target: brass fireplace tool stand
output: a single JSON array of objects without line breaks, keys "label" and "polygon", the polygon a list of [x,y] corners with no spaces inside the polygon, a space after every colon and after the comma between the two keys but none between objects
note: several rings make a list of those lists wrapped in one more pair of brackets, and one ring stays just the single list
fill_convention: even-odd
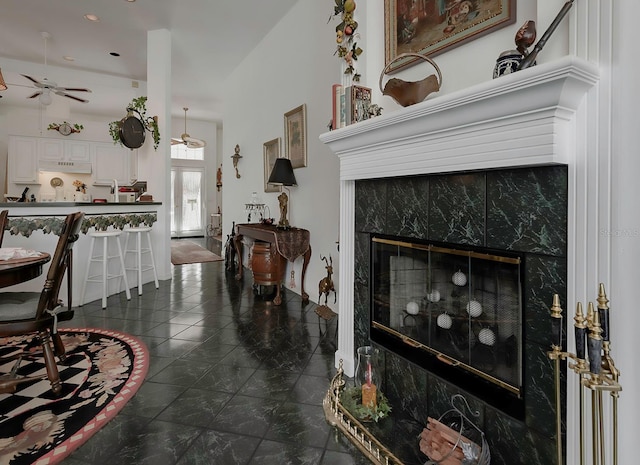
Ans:
[{"label": "brass fireplace tool stand", "polygon": [[619,382],[620,373],[616,367],[611,356],[608,301],[603,284],[601,282],[597,301],[598,305],[596,310],[593,303],[589,302],[586,318],[583,313],[582,304],[578,301],[574,321],[576,354],[562,351],[562,311],[558,294],[554,295],[551,311],[552,325],[552,350],[548,352],[549,358],[555,362],[556,426],[557,452],[557,465],[563,465],[561,426],[560,372],[560,360],[570,359],[569,367],[579,376],[579,403],[580,465],[585,465],[585,428],[584,423],[587,410],[584,400],[585,392],[591,391],[592,465],[606,465],[605,454],[605,413],[603,392],[610,392],[611,414],[610,419],[611,429],[612,465],[618,465],[618,398],[622,388]]}]

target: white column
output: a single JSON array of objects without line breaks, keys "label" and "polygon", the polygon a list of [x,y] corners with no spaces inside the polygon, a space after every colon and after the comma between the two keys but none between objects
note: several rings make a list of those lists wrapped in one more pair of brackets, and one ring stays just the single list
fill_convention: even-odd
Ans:
[{"label": "white column", "polygon": [[354,359],[354,263],[355,241],[355,180],[340,180],[340,223],[339,286],[338,301],[339,314],[338,319],[339,323],[338,330],[338,349],[335,354],[335,363],[337,368],[340,360],[342,360],[346,376],[353,376],[355,370]]},{"label": "white column", "polygon": [[[569,34],[569,50],[581,58],[597,64],[600,72],[598,84],[589,91],[575,118],[575,145],[569,165],[568,265],[567,302],[563,304],[567,326],[567,347],[570,352],[575,353],[575,343],[573,335],[573,319],[577,302],[582,302],[584,309],[590,302],[596,302],[599,283],[604,283],[611,307],[612,356],[619,368],[627,354],[622,351],[619,327],[628,327],[629,320],[623,321],[623,311],[635,308],[636,296],[626,292],[614,278],[621,262],[612,261],[612,240],[620,229],[620,224],[612,223],[618,202],[616,198],[619,187],[614,181],[612,168],[619,157],[628,158],[622,151],[614,153],[612,146],[612,94],[613,90],[612,77],[613,2],[601,2],[597,0],[577,1],[566,19],[571,19]],[[567,370],[567,417],[566,464],[580,463],[580,439],[586,445],[584,450],[586,463],[592,463],[592,413],[590,407],[591,393],[585,390],[584,430],[582,439],[580,433],[578,392],[581,388],[578,376],[571,370]],[[612,423],[610,395],[604,394],[605,464],[613,463]],[[624,450],[625,446],[621,440],[619,464],[634,462],[633,457]],[[630,429],[630,424],[625,425],[625,414],[628,410],[622,407],[619,425],[621,436]],[[620,379],[626,391],[625,379]],[[630,441],[626,446],[632,448]]]},{"label": "white column", "polygon": [[139,151],[139,171],[148,182],[148,190],[153,196],[155,201],[160,201],[164,204],[158,209],[158,222],[153,225],[152,235],[155,246],[157,272],[159,279],[166,280],[171,278],[170,247],[171,190],[170,183],[171,164],[170,151],[171,125],[171,32],[165,29],[148,31],[147,41],[147,116],[158,115],[158,123],[161,140],[158,149],[154,151],[151,133],[146,134],[149,139]]},{"label": "white column", "polygon": [[[640,217],[638,211],[640,159],[637,155],[638,143],[638,119],[636,114],[640,98],[637,89],[637,79],[640,69],[637,59],[637,48],[630,39],[637,28],[637,19],[640,5],[634,0],[619,0],[615,2],[601,2],[603,22],[610,31],[610,42],[605,41],[602,46],[611,56],[611,61],[604,64],[611,74],[612,124],[605,129],[611,130],[611,196],[611,283],[608,288],[611,310],[611,340],[613,357],[621,373],[620,381],[623,388],[619,402],[619,444],[618,465],[638,462],[638,415],[640,411],[640,369],[637,358],[638,329],[640,325],[640,314],[638,310],[637,270],[640,253]],[[609,104],[604,98],[603,105]]]}]

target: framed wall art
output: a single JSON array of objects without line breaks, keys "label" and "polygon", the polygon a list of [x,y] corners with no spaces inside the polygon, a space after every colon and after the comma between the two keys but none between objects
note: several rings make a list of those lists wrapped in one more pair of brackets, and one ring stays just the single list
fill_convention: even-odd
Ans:
[{"label": "framed wall art", "polygon": [[306,115],[306,104],[303,104],[284,114],[285,154],[286,158],[289,158],[294,169],[307,166]]},{"label": "framed wall art", "polygon": [[263,144],[264,170],[264,192],[280,192],[280,186],[268,184],[268,181],[276,159],[280,157],[280,151],[281,139],[277,138]]},{"label": "framed wall art", "polygon": [[[516,0],[384,0],[385,12],[385,54],[386,64],[390,63],[403,53],[418,53],[431,57],[515,22],[516,18]],[[388,71],[392,72],[414,63],[418,58],[407,57],[397,60]]]}]

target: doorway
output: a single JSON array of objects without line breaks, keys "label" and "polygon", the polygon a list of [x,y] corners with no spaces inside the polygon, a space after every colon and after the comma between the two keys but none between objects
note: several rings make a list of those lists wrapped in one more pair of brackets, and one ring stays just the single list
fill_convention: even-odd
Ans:
[{"label": "doorway", "polygon": [[205,172],[204,168],[194,167],[184,167],[174,166],[171,170],[171,196],[173,208],[171,214],[171,237],[186,237],[203,236],[205,227],[204,220],[204,206],[203,199],[206,198],[205,191]]}]

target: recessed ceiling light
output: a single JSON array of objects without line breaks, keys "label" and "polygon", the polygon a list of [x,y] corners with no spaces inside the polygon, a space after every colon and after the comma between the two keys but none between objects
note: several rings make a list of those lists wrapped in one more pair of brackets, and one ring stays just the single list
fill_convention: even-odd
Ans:
[{"label": "recessed ceiling light", "polygon": [[136,1],[137,0],[125,0],[128,2],[132,3]]},{"label": "recessed ceiling light", "polygon": [[97,15],[91,14],[86,14],[85,13],[84,18],[90,21],[95,22],[99,21],[99,17]]},{"label": "recessed ceiling light", "polygon": [[117,52],[111,52],[109,53],[111,56],[118,57],[121,55]]},{"label": "recessed ceiling light", "polygon": [[64,60],[72,62],[73,61],[75,61],[75,58],[70,56],[63,56]]}]

